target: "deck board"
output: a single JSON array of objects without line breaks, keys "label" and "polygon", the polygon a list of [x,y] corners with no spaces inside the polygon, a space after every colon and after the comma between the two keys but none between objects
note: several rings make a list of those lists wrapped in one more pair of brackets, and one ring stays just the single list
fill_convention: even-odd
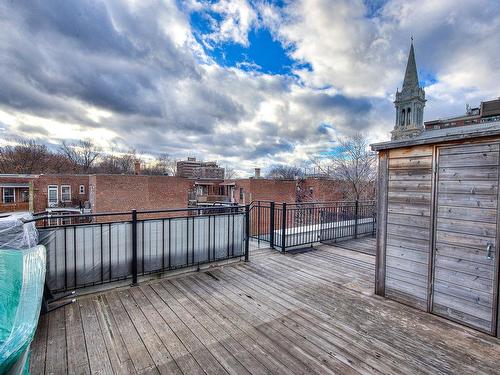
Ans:
[{"label": "deck board", "polygon": [[322,245],[305,253],[287,254],[261,249],[246,263],[242,262],[170,279],[159,279],[133,287],[112,290],[79,298],[77,302],[43,316],[32,345],[31,366],[32,374],[50,373],[183,374],[373,374],[498,373],[497,359],[500,355],[500,340],[390,300],[373,295],[374,281],[374,257],[368,254],[375,241],[369,238],[330,246]]}]

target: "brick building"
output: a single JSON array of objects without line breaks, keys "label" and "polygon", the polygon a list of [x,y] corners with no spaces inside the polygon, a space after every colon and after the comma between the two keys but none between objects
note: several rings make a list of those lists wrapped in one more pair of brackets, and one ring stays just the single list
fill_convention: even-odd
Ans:
[{"label": "brick building", "polygon": [[466,113],[462,115],[443,119],[438,119],[425,122],[425,130],[430,130],[469,125],[491,122],[500,120],[500,98],[498,98],[493,100],[481,102],[480,106],[473,108],[466,106]]},{"label": "brick building", "polygon": [[217,165],[217,163],[212,161],[210,162],[197,161],[196,158],[188,158],[186,161],[177,161],[177,176],[187,178],[201,180],[223,180],[225,176],[225,169]]},{"label": "brick building", "polygon": [[142,210],[150,210],[209,206],[217,204],[249,204],[254,201],[270,201],[291,203],[333,201],[344,199],[340,182],[328,179],[310,178],[295,180],[283,180],[265,179],[257,177],[231,180],[199,180],[175,176],[123,175],[111,175],[103,174],[89,175],[61,174],[59,175],[0,175],[0,183],[1,193],[0,212],[24,211],[39,212],[50,210],[58,212],[73,213],[81,211],[96,213],[128,211],[133,209]]},{"label": "brick building", "polygon": [[88,191],[89,175],[60,174],[58,175],[0,175],[0,185],[1,193],[0,212],[26,211],[33,212],[39,212],[44,211],[48,208],[82,208],[88,199]]}]

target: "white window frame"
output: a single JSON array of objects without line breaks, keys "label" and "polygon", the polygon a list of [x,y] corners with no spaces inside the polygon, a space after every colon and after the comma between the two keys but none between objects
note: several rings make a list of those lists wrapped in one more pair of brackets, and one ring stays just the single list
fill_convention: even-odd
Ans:
[{"label": "white window frame", "polygon": [[49,208],[53,202],[51,202],[50,197],[50,192],[51,190],[55,190],[56,194],[56,200],[55,205],[57,206],[59,202],[59,190],[58,185],[48,185],[47,194],[48,204]]},{"label": "white window frame", "polygon": [[[6,187],[2,188],[2,202],[5,204],[15,203],[16,201],[16,189],[14,188],[13,188]],[[13,191],[13,201],[11,202],[6,202],[5,199],[5,193],[6,189],[12,189]]]},{"label": "white window frame", "polygon": [[80,185],[79,188],[79,194],[83,195],[84,193],[85,195],[85,185]]},{"label": "white window frame", "polygon": [[[61,185],[61,202],[70,202],[72,201],[71,186],[72,185]],[[63,190],[64,188],[68,188],[69,190],[69,199],[64,199],[64,195]]]}]

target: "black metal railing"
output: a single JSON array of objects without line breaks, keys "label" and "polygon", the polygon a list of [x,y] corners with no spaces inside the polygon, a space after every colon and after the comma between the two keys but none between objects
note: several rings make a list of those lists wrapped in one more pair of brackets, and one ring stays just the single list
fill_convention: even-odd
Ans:
[{"label": "black metal railing", "polygon": [[[46,282],[52,294],[121,280],[130,279],[134,285],[140,276],[200,265],[216,261],[237,258],[248,260],[249,216],[249,206],[233,206],[231,207],[211,207],[207,209],[192,208],[180,209],[118,212],[80,215],[38,216],[31,220],[37,222],[39,234],[39,243],[47,247],[47,263]],[[64,219],[67,224],[49,225],[59,219]]]},{"label": "black metal railing", "polygon": [[250,212],[250,237],[262,241],[269,242],[271,247],[277,248],[283,252],[290,248],[297,247],[319,242],[332,242],[367,235],[375,235],[376,223],[376,205],[374,201],[332,202],[315,202],[288,204],[265,201],[257,201],[251,203]]}]

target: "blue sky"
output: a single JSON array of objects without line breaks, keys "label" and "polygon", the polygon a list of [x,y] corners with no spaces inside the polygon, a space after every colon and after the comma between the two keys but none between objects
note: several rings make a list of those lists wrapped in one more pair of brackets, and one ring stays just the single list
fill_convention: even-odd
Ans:
[{"label": "blue sky", "polygon": [[61,141],[91,138],[108,152],[124,152],[133,148],[146,157],[166,152],[177,158],[194,156],[232,166],[244,175],[256,167],[265,168],[275,163],[307,165],[311,157],[327,154],[336,147],[337,137],[362,131],[373,141],[387,140],[394,121],[393,93],[401,86],[411,37],[414,36],[419,78],[426,91],[427,102],[424,114],[425,120],[463,113],[467,104],[478,105],[480,101],[500,96],[500,53],[495,35],[500,35],[500,2],[493,0],[282,0],[153,0],[148,2],[105,0],[83,0],[77,1],[35,0],[31,2],[0,2],[0,75],[3,81],[0,91],[0,144],[15,143],[17,137],[32,137],[54,148]]}]

